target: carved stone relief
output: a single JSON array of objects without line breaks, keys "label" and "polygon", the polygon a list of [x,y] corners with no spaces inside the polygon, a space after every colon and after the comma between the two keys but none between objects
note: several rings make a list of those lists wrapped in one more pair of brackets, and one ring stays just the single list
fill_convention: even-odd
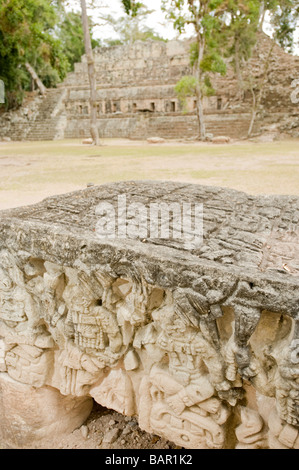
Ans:
[{"label": "carved stone relief", "polygon": [[[118,277],[103,271],[92,271],[82,264],[79,268],[65,267],[39,259],[33,259],[24,253],[19,257],[7,249],[0,252],[1,261],[0,298],[0,370],[16,381],[38,388],[53,387],[66,397],[91,397],[100,404],[129,416],[137,416],[142,429],[162,436],[186,448],[210,448],[214,449],[235,447],[241,449],[276,448],[298,448],[298,365],[292,362],[290,345],[294,336],[294,321],[291,317],[264,311],[251,311],[234,303],[229,307],[229,299],[234,297],[235,290],[225,297],[225,301],[210,306],[206,297],[191,289],[166,289],[149,283],[127,272]],[[271,411],[267,416],[259,411],[263,399],[274,401]],[[259,397],[249,400],[248,383]]]},{"label": "carved stone relief", "polygon": [[[298,448],[299,403],[298,250],[299,199],[294,196],[252,196],[228,189],[159,181],[155,182],[119,182],[50,198],[34,206],[14,209],[2,213],[0,220],[0,374],[4,392],[7,383],[39,390],[56,390],[55,401],[81,403],[95,401],[126,415],[136,417],[142,429],[162,436],[185,448]],[[127,239],[99,240],[96,234],[96,208],[100,201],[110,201],[115,210],[119,194],[125,194],[128,202],[143,202],[148,214],[151,202],[162,201],[166,203],[190,201],[204,205],[203,244],[193,249],[186,249],[183,239]]]}]

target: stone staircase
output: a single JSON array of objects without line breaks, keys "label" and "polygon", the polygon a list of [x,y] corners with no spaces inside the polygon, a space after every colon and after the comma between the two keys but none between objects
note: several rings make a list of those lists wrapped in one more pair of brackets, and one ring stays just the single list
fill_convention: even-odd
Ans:
[{"label": "stone staircase", "polygon": [[0,115],[0,139],[4,137],[8,137],[13,141],[30,141],[53,140],[64,138],[64,132],[67,122],[64,100],[66,92],[64,88],[58,88],[54,89],[48,89],[45,98],[37,93],[28,93],[20,110]]},{"label": "stone staircase", "polygon": [[[167,139],[187,138],[194,138],[198,133],[198,123],[195,115],[190,115],[186,116],[180,115],[170,115],[153,118],[144,119],[136,123],[130,134],[130,139],[144,139],[145,137],[158,136]],[[211,133],[215,136],[227,136],[234,139],[241,139],[246,137],[249,128],[250,120],[250,113],[230,114],[220,114],[206,114],[206,129],[207,133]],[[254,129],[256,131],[258,127],[257,122]]]},{"label": "stone staircase", "polygon": [[63,98],[64,90],[60,88],[55,89],[49,89],[40,107],[38,115],[32,124],[26,137],[26,140],[31,141],[54,140],[60,136],[60,127],[64,122],[64,116],[63,111],[64,107],[63,102]]},{"label": "stone staircase", "polygon": [[5,137],[10,139],[14,141],[18,141],[25,140],[26,136],[30,129],[31,124],[35,119],[38,113],[39,108],[41,104],[42,99],[41,95],[37,92],[28,92],[25,96],[22,107],[17,110],[13,110],[6,112],[2,110],[0,117],[0,139]]}]

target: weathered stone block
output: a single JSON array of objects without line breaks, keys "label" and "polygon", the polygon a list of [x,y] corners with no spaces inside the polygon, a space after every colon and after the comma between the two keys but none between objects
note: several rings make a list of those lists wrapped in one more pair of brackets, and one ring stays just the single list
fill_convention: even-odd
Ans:
[{"label": "weathered stone block", "polygon": [[230,137],[224,136],[215,136],[217,137],[213,137],[212,140],[213,143],[220,144],[229,143],[231,141]]},{"label": "weathered stone block", "polygon": [[82,142],[82,144],[87,145],[92,145],[93,143],[93,139],[91,138],[87,138],[89,139],[84,139]]},{"label": "weathered stone block", "polygon": [[[7,417],[0,424],[6,441],[20,447],[42,435],[79,426],[88,413],[91,397],[100,404],[137,419],[141,428],[169,439],[186,448],[299,448],[298,429],[298,364],[299,246],[298,242],[299,198],[294,196],[253,196],[227,189],[167,182],[136,182],[132,181],[105,185],[51,198],[32,206],[3,211],[0,220],[0,360],[2,387],[2,414]],[[132,239],[132,227],[141,221],[135,216],[142,206],[149,229],[151,204],[163,202],[167,205],[203,204],[203,242],[194,246],[178,236],[161,237],[143,233]],[[117,220],[126,210],[127,238],[98,238],[99,203],[104,203]],[[69,418],[59,411],[69,399],[71,405],[78,402],[78,417],[74,407]],[[170,209],[170,225],[178,230],[177,219]],[[35,401],[38,413],[27,416]],[[56,428],[50,417],[60,415]],[[127,207],[123,207],[124,195]]]},{"label": "weathered stone block", "polygon": [[3,441],[12,448],[25,448],[29,445],[33,444],[37,447],[40,440],[46,438],[50,439],[70,432],[79,427],[86,420],[90,413],[92,408],[92,399],[88,397],[63,396],[57,389],[48,386],[36,388],[28,384],[21,383],[11,378],[9,374],[5,373],[0,373],[0,414],[1,418],[0,431],[0,435]]},{"label": "weathered stone block", "polygon": [[149,137],[147,140],[148,143],[153,144],[165,143],[165,139],[164,139],[160,137]]}]

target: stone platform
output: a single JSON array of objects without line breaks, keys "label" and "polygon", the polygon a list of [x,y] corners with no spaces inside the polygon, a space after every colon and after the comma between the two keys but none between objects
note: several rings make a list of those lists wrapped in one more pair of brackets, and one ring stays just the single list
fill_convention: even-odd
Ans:
[{"label": "stone platform", "polygon": [[[292,196],[253,196],[227,189],[167,182],[131,182],[104,185],[46,199],[39,204],[0,212],[0,431],[3,441],[12,447],[25,447],[47,435],[70,432],[84,422],[91,409],[93,398],[97,403],[129,416],[136,416],[142,429],[164,437],[184,448],[272,448],[299,448],[299,330],[298,326],[299,290],[299,198]],[[203,243],[189,247],[182,238],[151,238],[143,235],[138,238],[98,238],[99,203],[111,203],[119,216],[119,196],[126,196],[126,203],[149,208],[151,203],[203,204]],[[131,211],[127,221],[128,226],[135,221]]]}]

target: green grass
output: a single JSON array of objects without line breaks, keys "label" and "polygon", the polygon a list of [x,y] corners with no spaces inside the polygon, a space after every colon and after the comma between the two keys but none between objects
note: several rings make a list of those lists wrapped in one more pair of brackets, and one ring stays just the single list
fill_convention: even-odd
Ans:
[{"label": "green grass", "polygon": [[269,143],[255,143],[245,142],[222,145],[195,143],[181,143],[169,142],[165,144],[152,145],[145,142],[113,140],[104,140],[104,145],[97,147],[83,145],[77,140],[69,140],[49,142],[31,142],[9,143],[0,145],[1,197],[0,208],[8,207],[37,201],[48,195],[84,188],[89,181],[95,184],[136,179],[170,180],[229,187],[255,194],[288,194],[299,195],[299,152],[298,140],[292,140]]}]

